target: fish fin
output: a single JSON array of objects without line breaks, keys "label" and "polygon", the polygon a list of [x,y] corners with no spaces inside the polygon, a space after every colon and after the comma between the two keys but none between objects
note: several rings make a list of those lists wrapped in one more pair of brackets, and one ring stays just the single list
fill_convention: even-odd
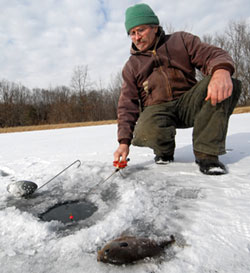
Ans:
[{"label": "fish fin", "polygon": [[119,237],[132,237],[130,234],[129,229],[128,229],[126,230],[125,230],[121,233]]},{"label": "fish fin", "polygon": [[175,244],[175,238],[172,234],[170,237],[170,240],[163,241],[159,243],[159,246],[162,248],[168,247],[172,245],[174,242]]}]

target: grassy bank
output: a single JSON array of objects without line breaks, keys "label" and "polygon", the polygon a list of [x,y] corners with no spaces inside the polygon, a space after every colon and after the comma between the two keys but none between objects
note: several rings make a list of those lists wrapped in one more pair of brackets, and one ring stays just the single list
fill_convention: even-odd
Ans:
[{"label": "grassy bank", "polygon": [[73,123],[55,124],[42,125],[32,126],[20,126],[16,127],[0,128],[0,133],[4,133],[19,132],[27,131],[44,130],[56,129],[67,128],[77,127],[90,126],[105,125],[110,124],[114,124],[118,121],[114,120],[107,120],[109,121],[104,121],[86,122]]},{"label": "grassy bank", "polygon": [[235,114],[246,113],[250,112],[250,106],[246,106],[242,107],[239,107],[235,108],[234,113]]}]

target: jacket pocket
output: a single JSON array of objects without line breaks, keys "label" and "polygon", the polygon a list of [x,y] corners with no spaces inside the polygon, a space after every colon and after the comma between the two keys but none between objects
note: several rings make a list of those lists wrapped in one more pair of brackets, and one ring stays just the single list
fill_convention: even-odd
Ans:
[{"label": "jacket pocket", "polygon": [[181,70],[176,68],[170,67],[168,67],[167,70],[167,74],[169,81],[170,86],[173,93],[175,92],[175,97],[177,94],[177,97],[179,93],[182,94],[184,90],[185,91],[189,90],[191,87],[189,82],[188,84],[187,78]]},{"label": "jacket pocket", "polygon": [[172,93],[171,89],[168,83],[167,74],[163,74],[166,73],[163,71],[161,67],[156,67],[153,71],[147,79],[147,80],[143,82],[143,90],[142,99],[145,106],[148,106],[161,103],[166,102],[172,99],[171,95]]}]

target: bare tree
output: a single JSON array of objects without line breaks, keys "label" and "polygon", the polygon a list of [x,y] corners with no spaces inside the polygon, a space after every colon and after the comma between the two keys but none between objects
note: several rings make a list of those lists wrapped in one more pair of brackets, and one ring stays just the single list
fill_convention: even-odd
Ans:
[{"label": "bare tree", "polygon": [[[235,67],[235,71],[233,77],[242,81],[242,93],[239,100],[238,105],[245,105],[250,104],[250,30],[249,25],[244,21],[234,22],[236,21],[231,21],[223,34],[216,34],[214,37],[209,35],[203,36],[203,41],[210,44],[220,47],[229,52],[229,53],[233,59]],[[199,78],[202,76],[198,73]]]},{"label": "bare tree", "polygon": [[81,95],[91,86],[88,75],[88,66],[86,65],[78,65],[80,66],[75,66],[72,76],[71,81],[71,86],[73,90]]},{"label": "bare tree", "polygon": [[226,34],[228,38],[228,50],[234,61],[235,65],[235,70],[234,77],[242,81],[242,93],[239,100],[239,104],[243,105],[247,105],[250,101],[250,29],[248,24],[244,20],[239,22],[231,22],[228,27]]},{"label": "bare tree", "polygon": [[119,72],[117,74],[111,77],[111,81],[108,88],[110,95],[110,111],[112,111],[114,116],[116,117],[118,101],[120,96],[121,89],[123,80],[122,78],[122,74],[123,73]]},{"label": "bare tree", "polygon": [[175,30],[174,26],[170,23],[166,23],[165,26],[165,28],[168,33],[172,33],[176,31]]}]

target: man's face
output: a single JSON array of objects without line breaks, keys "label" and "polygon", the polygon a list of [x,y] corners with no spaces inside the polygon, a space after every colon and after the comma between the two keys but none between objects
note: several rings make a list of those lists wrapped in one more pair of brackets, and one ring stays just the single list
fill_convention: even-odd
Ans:
[{"label": "man's face", "polygon": [[139,51],[145,51],[149,49],[153,44],[155,40],[158,27],[152,27],[148,25],[142,25],[135,27],[130,30],[129,34],[132,41],[135,45]]}]

